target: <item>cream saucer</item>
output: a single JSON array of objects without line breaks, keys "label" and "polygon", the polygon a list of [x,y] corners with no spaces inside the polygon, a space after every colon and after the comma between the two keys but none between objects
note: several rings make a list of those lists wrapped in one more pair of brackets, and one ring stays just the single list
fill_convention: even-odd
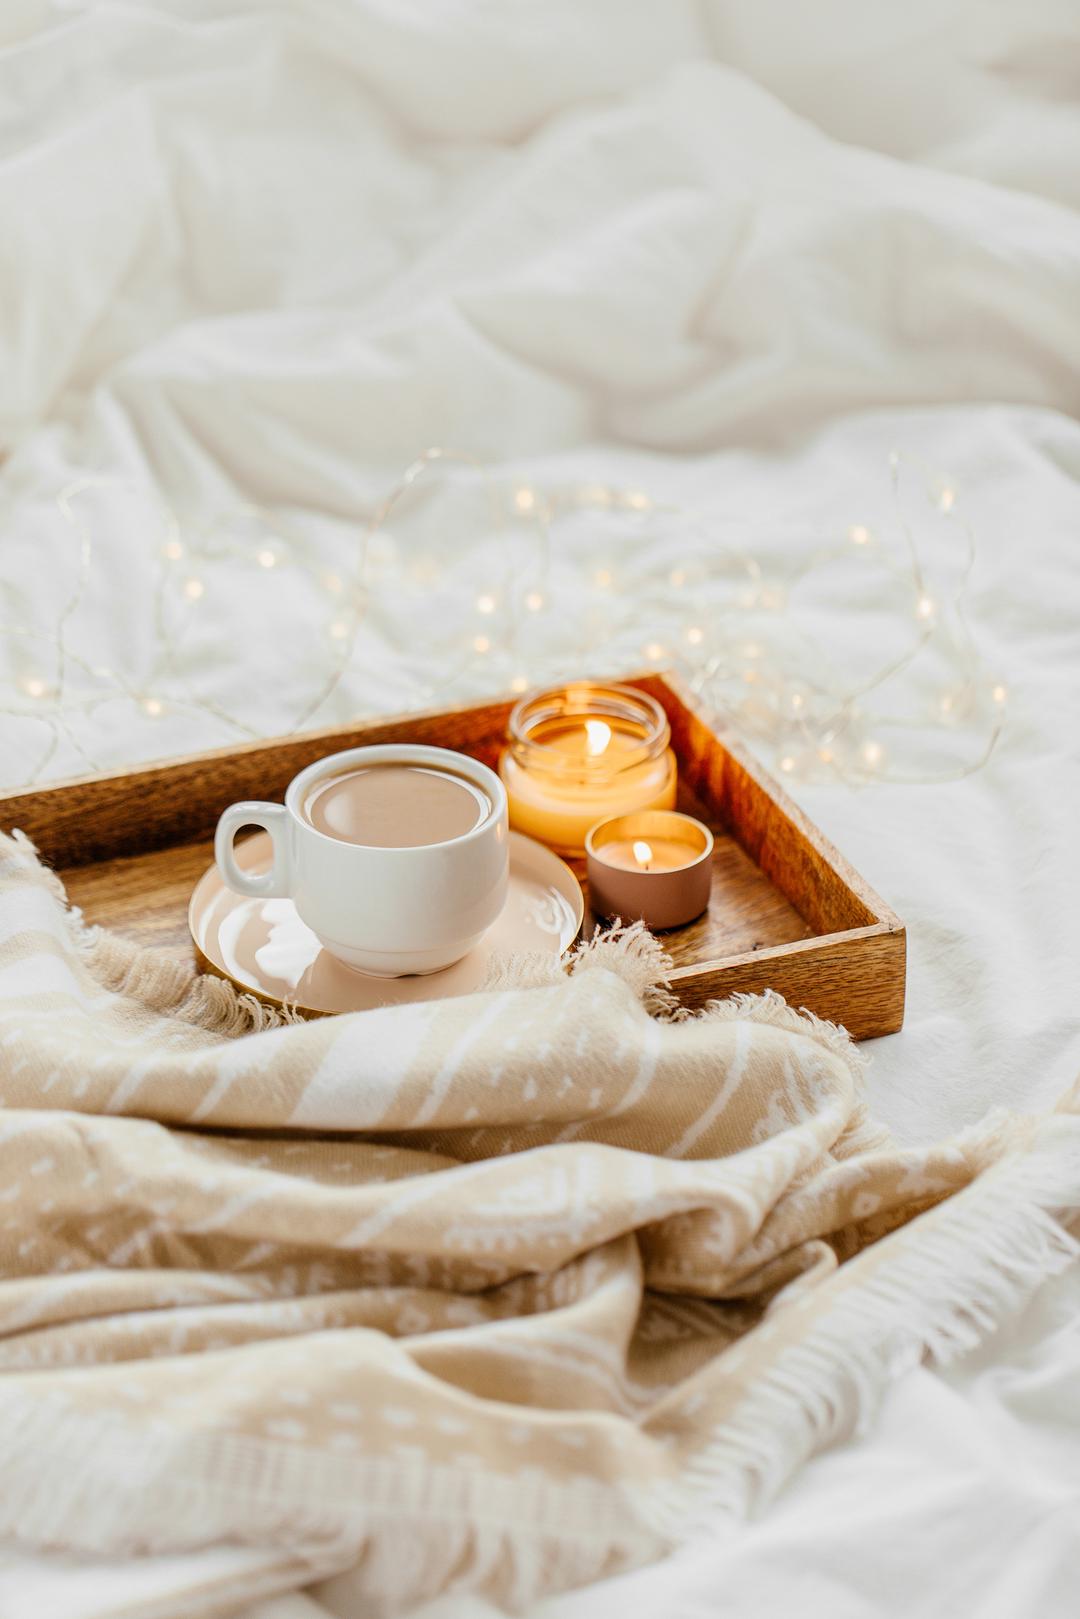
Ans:
[{"label": "cream saucer", "polygon": [[[195,886],[187,916],[192,937],[206,968],[277,1006],[287,1002],[301,1011],[328,1014],[456,996],[480,989],[495,959],[517,952],[560,954],[575,941],[584,916],[583,890],[569,867],[544,846],[520,834],[510,832],[510,885],[505,909],[478,947],[462,960],[435,974],[390,979],[371,977],[349,967],[323,949],[314,933],[300,920],[290,899],[253,899],[229,891],[215,865],[210,867]],[[246,870],[266,869],[270,862],[270,838],[260,832],[236,847],[237,863]]]}]

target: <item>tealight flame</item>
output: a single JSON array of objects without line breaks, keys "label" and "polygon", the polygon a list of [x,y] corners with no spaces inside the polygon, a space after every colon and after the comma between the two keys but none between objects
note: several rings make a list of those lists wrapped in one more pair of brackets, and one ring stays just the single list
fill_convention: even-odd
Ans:
[{"label": "tealight flame", "polygon": [[587,752],[590,757],[598,757],[606,751],[612,739],[612,729],[608,723],[602,720],[590,719],[585,721],[585,727],[587,735]]},{"label": "tealight flame", "polygon": [[635,840],[633,844],[633,854],[639,866],[647,871],[653,858],[653,852],[649,843],[642,840]]}]

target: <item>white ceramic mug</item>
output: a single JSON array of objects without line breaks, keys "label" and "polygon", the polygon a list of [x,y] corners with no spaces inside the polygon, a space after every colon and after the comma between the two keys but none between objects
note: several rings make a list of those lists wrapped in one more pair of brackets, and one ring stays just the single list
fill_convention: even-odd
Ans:
[{"label": "white ceramic mug", "polygon": [[[509,846],[507,797],[499,777],[479,761],[449,750],[406,743],[348,749],[320,760],[299,773],[287,788],[284,804],[254,801],[236,803],[222,813],[215,836],[215,859],[227,887],[248,897],[291,897],[301,919],[336,957],[367,973],[386,977],[435,972],[466,956],[502,912],[508,888]],[[304,815],[304,806],[315,784],[331,774],[385,764],[417,764],[450,772],[478,786],[490,801],[491,810],[475,828],[450,840],[408,847],[377,847],[336,839],[317,829]],[[233,846],[237,831],[251,824],[264,829],[273,841],[271,870],[260,873],[244,872],[236,862]]]}]

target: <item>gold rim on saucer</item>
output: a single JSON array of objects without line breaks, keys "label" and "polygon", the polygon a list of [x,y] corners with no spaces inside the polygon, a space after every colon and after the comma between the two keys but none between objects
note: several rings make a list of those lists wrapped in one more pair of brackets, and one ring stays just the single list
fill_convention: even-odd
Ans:
[{"label": "gold rim on saucer", "polygon": [[[241,896],[227,888],[215,864],[198,881],[189,903],[188,924],[198,955],[206,969],[270,1004],[322,1015],[457,996],[481,989],[498,957],[522,953],[562,954],[576,941],[584,916],[584,894],[572,870],[545,846],[518,833],[510,832],[510,883],[506,907],[478,947],[462,960],[437,973],[391,979],[368,976],[345,965],[323,949],[315,935],[301,922],[290,899],[260,899]],[[237,863],[247,871],[270,867],[270,838],[260,832],[235,848]]]}]

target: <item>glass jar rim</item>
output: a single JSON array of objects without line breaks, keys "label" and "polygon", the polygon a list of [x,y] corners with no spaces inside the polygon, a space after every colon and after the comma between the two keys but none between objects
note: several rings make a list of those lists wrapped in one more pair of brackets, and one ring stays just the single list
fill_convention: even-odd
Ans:
[{"label": "glass jar rim", "polygon": [[[621,771],[634,769],[661,756],[670,745],[670,723],[659,701],[637,688],[612,683],[581,680],[527,694],[513,708],[508,719],[508,741],[511,753],[523,767],[538,768],[560,774],[617,776]],[[579,715],[584,719],[619,720],[641,727],[640,750],[616,764],[602,754],[572,758],[556,746],[535,738],[530,733],[546,722]]]}]

